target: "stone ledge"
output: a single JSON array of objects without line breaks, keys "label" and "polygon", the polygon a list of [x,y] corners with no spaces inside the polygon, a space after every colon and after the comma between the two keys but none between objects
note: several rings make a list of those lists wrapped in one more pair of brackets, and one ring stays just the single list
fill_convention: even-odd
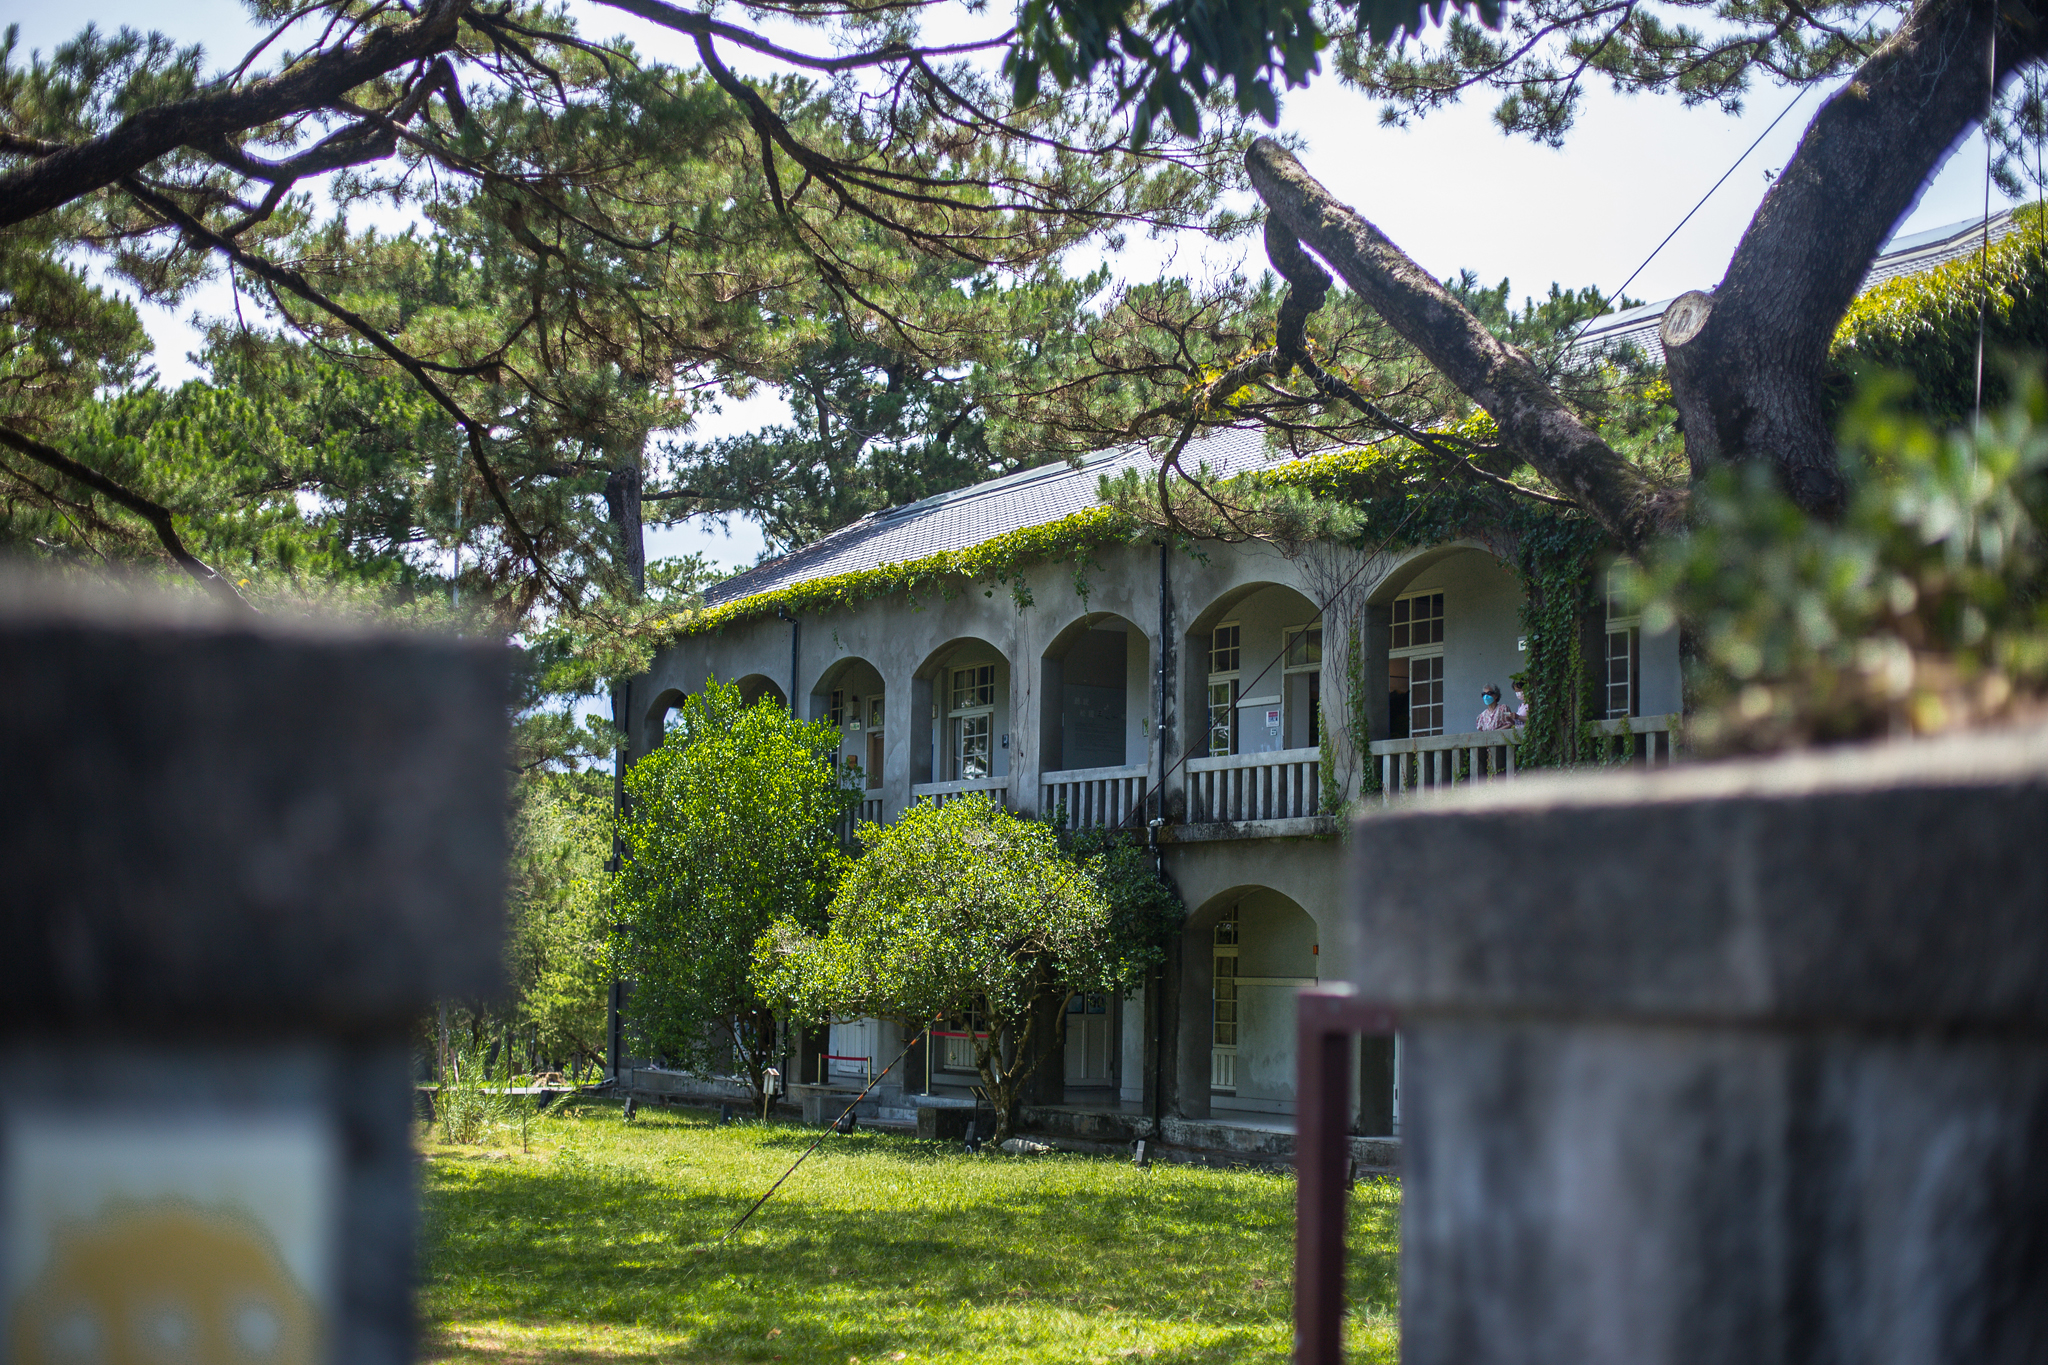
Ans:
[{"label": "stone ledge", "polygon": [[285,1033],[383,1032],[406,1025],[436,997],[486,998],[503,990],[507,654],[502,645],[243,615],[143,593],[92,592],[0,572],[0,797],[0,864],[8,868],[8,952],[0,957],[0,1028],[71,1025]]},{"label": "stone ledge", "polygon": [[1446,1012],[1538,1017],[1886,1027],[1908,1024],[2043,1032],[2048,1022],[2048,840],[2017,833],[2048,830],[2048,730],[2029,730],[1657,772],[1538,779],[1368,814],[1353,826],[1356,912],[1346,919],[1359,994],[1416,1018]]},{"label": "stone ledge", "polygon": [[1160,843],[1165,844],[1186,844],[1231,840],[1333,838],[1341,833],[1340,820],[1329,815],[1285,819],[1231,822],[1208,822],[1166,825],[1160,829]]}]

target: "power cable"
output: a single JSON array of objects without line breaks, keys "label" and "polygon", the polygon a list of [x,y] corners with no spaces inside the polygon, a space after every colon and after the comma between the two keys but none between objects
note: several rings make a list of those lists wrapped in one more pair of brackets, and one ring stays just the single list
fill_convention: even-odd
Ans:
[{"label": "power cable", "polygon": [[[1747,159],[1802,99],[1808,88],[1803,85],[1787,105],[1714,183],[1678,223],[1609,298],[1619,298],[1692,218]],[[1559,354],[1568,353],[1595,319],[1589,316],[1582,324]]]},{"label": "power cable", "polygon": [[930,1026],[913,1037],[886,1068],[871,1077],[834,1123],[825,1127],[817,1138],[790,1166],[726,1231],[709,1249],[714,1250],[728,1242],[823,1143],[830,1136],[840,1131],[839,1125],[845,1122],[876,1084],[893,1070],[921,1040],[929,1043]]}]

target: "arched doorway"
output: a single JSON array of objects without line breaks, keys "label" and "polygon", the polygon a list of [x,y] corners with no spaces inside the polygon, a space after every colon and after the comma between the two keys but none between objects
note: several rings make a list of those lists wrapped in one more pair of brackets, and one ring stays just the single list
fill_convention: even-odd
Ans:
[{"label": "arched doorway", "polygon": [[1295,998],[1300,988],[1318,982],[1319,943],[1316,919],[1290,898],[1268,887],[1236,888],[1214,899],[1189,921],[1187,948],[1200,953],[1205,970],[1189,971],[1190,984],[1206,984],[1188,1001],[1190,1012],[1182,1017],[1196,1029],[1190,1041],[1205,1053],[1208,1107],[1212,1115],[1291,1115],[1294,1111],[1296,1076]]},{"label": "arched doorway", "polygon": [[1188,820],[1198,822],[1298,818],[1317,814],[1321,809],[1322,669],[1322,621],[1315,602],[1284,584],[1252,583],[1220,596],[1194,618],[1185,642],[1184,723],[1195,754],[1187,764]]},{"label": "arched doorway", "polygon": [[911,717],[928,717],[929,729],[914,737],[911,752],[912,795],[943,801],[964,791],[987,791],[1007,805],[1014,804],[1008,791],[1011,770],[1012,680],[1009,660],[993,645],[977,637],[954,639],[931,654],[914,675]]},{"label": "arched doorway", "polygon": [[810,697],[810,718],[830,722],[841,734],[837,765],[857,775],[857,782],[872,800],[879,800],[883,781],[885,754],[885,684],[878,670],[865,659],[849,658],[835,663],[821,675]]}]

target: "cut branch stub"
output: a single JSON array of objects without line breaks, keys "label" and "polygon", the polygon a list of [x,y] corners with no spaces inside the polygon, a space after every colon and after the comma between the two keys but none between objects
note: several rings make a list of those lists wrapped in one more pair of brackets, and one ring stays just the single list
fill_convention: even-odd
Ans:
[{"label": "cut branch stub", "polygon": [[[1665,358],[1695,480],[1714,465],[1768,460],[1791,497],[1811,515],[1835,515],[1847,500],[1824,393],[1831,339],[1877,253],[1957,140],[1983,117],[1992,84],[2048,54],[2048,27],[2035,4],[1990,5],[1981,0],[1920,0],[1895,31],[1821,107],[1746,230],[1722,281],[1711,295],[1687,294],[1664,323]],[[1995,32],[1996,75],[1986,72]]]}]

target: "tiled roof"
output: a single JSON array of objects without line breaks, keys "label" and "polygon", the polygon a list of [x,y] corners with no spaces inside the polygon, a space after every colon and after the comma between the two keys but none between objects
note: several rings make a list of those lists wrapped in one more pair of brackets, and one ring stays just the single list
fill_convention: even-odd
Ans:
[{"label": "tiled roof", "polygon": [[[765,562],[709,589],[706,603],[719,604],[821,578],[965,549],[1019,529],[1046,524],[1096,505],[1100,477],[1131,468],[1153,469],[1150,449],[1141,442],[1091,457],[1076,467],[1057,462],[873,514],[800,549]],[[1874,262],[1863,284],[1865,289],[1901,274],[1924,270],[1968,254],[1981,242],[1982,219],[1895,238]],[[1185,465],[1227,476],[1277,461],[1259,430],[1214,430],[1191,441],[1182,458]],[[1635,342],[1656,360],[1663,359],[1657,330],[1668,300],[1601,318],[1575,343],[1578,348],[1615,346],[1626,340]],[[1992,217],[1990,233],[1995,241],[2012,229],[2010,211]]]},{"label": "tiled roof", "polygon": [[[1049,523],[1097,505],[1099,480],[1128,468],[1153,469],[1155,457],[1141,442],[1091,457],[1077,467],[1057,462],[870,515],[803,548],[765,562],[708,590],[706,603],[714,605],[824,577],[965,549],[1016,530]],[[1229,476],[1277,461],[1259,430],[1216,430],[1191,440],[1181,459],[1183,466]]]},{"label": "tiled roof", "polygon": [[[1923,272],[1978,251],[1983,241],[1984,219],[1975,219],[1893,238],[1873,262],[1860,287],[1859,293],[1904,274]],[[1588,327],[1575,344],[1573,350],[1609,350],[1631,342],[1656,364],[1664,361],[1659,326],[1671,299],[1604,316]],[[2012,213],[2008,209],[1992,216],[1989,227],[1991,239],[1998,242],[2014,228]]]}]

